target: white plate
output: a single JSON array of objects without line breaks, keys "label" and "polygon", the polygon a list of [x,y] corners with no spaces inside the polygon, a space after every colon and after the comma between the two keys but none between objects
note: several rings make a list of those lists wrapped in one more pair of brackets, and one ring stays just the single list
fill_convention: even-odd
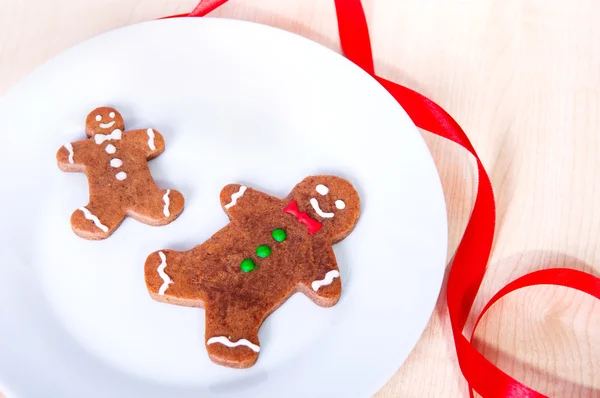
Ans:
[{"label": "white plate", "polygon": [[[447,234],[445,206],[439,178],[424,141],[404,111],[380,85],[345,58],[307,39],[262,25],[222,19],[180,19],[142,23],[103,34],[64,53],[42,66],[2,99],[0,106],[2,189],[0,323],[0,385],[19,397],[128,397],[365,397],[377,391],[397,370],[417,342],[434,308],[445,269]],[[343,292],[339,305],[325,310],[298,293],[268,319],[260,330],[261,352],[257,365],[245,371],[212,365],[204,349],[204,310],[161,304],[151,300],[144,285],[143,266],[146,255],[161,248],[188,249],[201,242],[228,222],[217,199],[222,185],[241,182],[282,197],[304,176],[329,172],[352,180],[362,198],[362,216],[354,232],[335,248],[342,274]],[[68,224],[71,212],[88,202],[85,175],[64,173],[56,167],[55,153],[62,144],[83,138],[86,113],[99,105],[112,105],[121,111],[128,129],[154,127],[165,136],[167,150],[149,166],[159,186],[179,189],[186,197],[186,209],[180,218],[166,227],[152,227],[127,219],[109,240],[93,242],[76,237]]]}]

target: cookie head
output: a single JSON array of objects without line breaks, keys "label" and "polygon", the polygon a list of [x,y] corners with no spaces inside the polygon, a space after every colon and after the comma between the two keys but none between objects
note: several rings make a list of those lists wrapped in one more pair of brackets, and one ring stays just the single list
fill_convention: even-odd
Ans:
[{"label": "cookie head", "polygon": [[86,133],[88,137],[91,137],[98,133],[105,134],[109,134],[116,129],[124,130],[124,123],[121,114],[116,109],[108,107],[99,107],[89,113],[86,119]]},{"label": "cookie head", "polygon": [[360,210],[360,200],[357,192],[349,181],[335,176],[321,175],[306,178],[294,188],[291,196],[297,203],[300,210],[305,212],[312,218],[322,224],[319,234],[327,234],[331,236],[334,242],[340,241],[350,233],[358,221]]}]

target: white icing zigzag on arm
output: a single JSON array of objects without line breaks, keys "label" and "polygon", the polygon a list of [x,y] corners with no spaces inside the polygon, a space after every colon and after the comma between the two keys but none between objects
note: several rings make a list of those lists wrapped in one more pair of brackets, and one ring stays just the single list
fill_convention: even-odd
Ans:
[{"label": "white icing zigzag on arm", "polygon": [[159,275],[163,281],[163,283],[159,289],[158,295],[164,295],[165,292],[170,284],[174,283],[168,275],[164,271],[167,265],[166,260],[166,256],[161,250],[158,254],[161,259],[161,264],[158,266],[157,271]]},{"label": "white icing zigzag on arm", "polygon": [[163,197],[163,200],[165,204],[163,210],[163,214],[166,216],[164,217],[169,217],[170,215],[169,207],[170,203],[169,193],[170,195],[170,189],[167,189],[167,190]]},{"label": "white icing zigzag on arm", "polygon": [[97,216],[93,215],[87,208],[84,207],[78,208],[83,212],[86,219],[89,220],[93,221],[94,224],[100,229],[105,232],[108,232],[108,227],[102,224]]},{"label": "white icing zigzag on arm", "polygon": [[236,205],[238,199],[243,196],[244,192],[246,191],[247,187],[242,185],[237,192],[231,195],[231,202],[224,206],[225,209],[228,209],[235,205]]},{"label": "white icing zigzag on arm", "polygon": [[149,138],[148,141],[148,145],[150,149],[154,151],[156,149],[154,141],[155,138],[155,134],[152,128],[148,128],[147,130],[147,134]]},{"label": "white icing zigzag on arm", "polygon": [[249,348],[258,353],[260,351],[260,347],[256,345],[245,339],[241,339],[236,342],[231,342],[227,337],[223,336],[219,336],[217,337],[213,337],[208,340],[206,344],[208,345],[216,343],[220,343],[230,348],[233,348],[239,346],[245,346]]},{"label": "white icing zigzag on arm", "polygon": [[74,151],[73,147],[71,143],[68,143],[63,146],[68,150],[69,154],[68,160],[70,164],[74,164],[74,160],[73,155],[74,157]]},{"label": "white icing zigzag on arm", "polygon": [[333,282],[334,278],[338,277],[340,276],[339,271],[335,270],[334,270],[327,272],[324,279],[312,282],[312,287],[314,291],[318,291],[320,287],[329,285]]}]

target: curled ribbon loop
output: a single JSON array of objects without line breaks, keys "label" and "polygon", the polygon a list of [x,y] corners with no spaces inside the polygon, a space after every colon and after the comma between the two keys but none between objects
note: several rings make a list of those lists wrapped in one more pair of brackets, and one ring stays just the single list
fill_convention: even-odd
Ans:
[{"label": "curled ribbon loop", "polygon": [[94,139],[96,144],[101,144],[106,141],[115,140],[120,140],[122,137],[122,131],[119,129],[115,129],[113,132],[107,135],[102,134],[98,134],[98,133],[94,135]]},{"label": "curled ribbon loop", "polygon": [[[469,385],[469,393],[472,398],[474,390],[485,398],[505,397],[526,398],[541,398],[545,396],[514,379],[499,369],[484,357],[462,333],[486,269],[493,241],[495,221],[495,203],[490,180],[476,152],[465,133],[454,119],[433,101],[410,89],[375,75],[372,53],[366,18],[360,0],[334,0],[341,44],[344,54],[352,61],[374,77],[398,102],[409,115],[417,127],[455,142],[470,152],[476,158],[478,171],[478,185],[477,194],[471,217],[454,257],[448,280],[447,297],[449,314],[460,368]],[[517,279],[500,290],[487,304],[479,316],[477,322],[495,302],[511,292],[526,287],[538,285],[553,285],[569,287],[591,295],[600,300],[600,278],[584,272],[565,268],[553,268],[530,273]],[[186,16],[193,17],[204,16],[228,0],[202,0],[190,14],[173,16],[178,17]]]}]

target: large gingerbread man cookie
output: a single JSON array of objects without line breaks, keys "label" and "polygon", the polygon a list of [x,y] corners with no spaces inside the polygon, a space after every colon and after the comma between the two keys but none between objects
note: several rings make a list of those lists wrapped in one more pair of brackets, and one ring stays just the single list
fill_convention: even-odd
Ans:
[{"label": "large gingerbread man cookie", "polygon": [[221,203],[231,222],[205,242],[188,251],[161,250],[150,255],[145,262],[145,277],[147,288],[154,300],[179,305],[206,308],[205,344],[211,360],[217,364],[238,368],[248,368],[256,362],[260,349],[258,331],[264,320],[293,294],[299,290],[320,306],[329,307],[337,303],[341,294],[340,274],[332,246],[346,237],[354,228],[359,218],[360,202],[357,192],[347,180],[333,176],[311,176],[299,183],[284,200],[241,185],[226,185],[220,193]]},{"label": "large gingerbread man cookie", "polygon": [[159,189],[152,178],[147,161],[160,155],[164,150],[165,145],[162,135],[152,128],[128,131],[124,131],[124,123],[122,117],[114,108],[101,107],[92,111],[86,118],[86,132],[88,139],[66,144],[58,150],[56,157],[60,169],[67,172],[83,172],[87,175],[89,186],[89,204],[78,209],[71,215],[71,224],[74,232],[82,238],[95,240],[104,239],[110,236],[127,216],[147,224],[156,226],[168,224],[177,218],[183,210],[184,198],[180,192],[170,189]]}]

